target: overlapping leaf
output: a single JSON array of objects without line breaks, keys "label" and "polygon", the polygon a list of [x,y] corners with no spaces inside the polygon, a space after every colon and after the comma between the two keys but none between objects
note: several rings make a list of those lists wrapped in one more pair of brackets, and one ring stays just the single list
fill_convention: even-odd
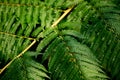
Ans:
[{"label": "overlapping leaf", "polygon": [[105,74],[101,69],[99,63],[96,58],[87,46],[84,45],[79,43],[75,38],[68,36],[64,37],[56,38],[48,47],[43,58],[43,60],[46,59],[47,55],[50,59],[49,60],[49,69],[51,72],[51,79],[54,80],[102,80],[100,79],[104,80],[107,80],[108,77]]},{"label": "overlapping leaf", "polygon": [[3,32],[0,32],[0,57],[1,55],[0,61],[4,61],[4,62],[0,64],[4,64],[4,65],[18,55],[20,54],[18,53],[20,53],[26,48],[30,45],[33,40],[30,40],[28,37],[28,39],[21,36],[22,37],[11,34]]},{"label": "overlapping leaf", "polygon": [[[1,74],[4,76],[0,76],[0,80],[37,80],[35,79],[40,80],[45,80],[45,78],[49,78],[46,73],[48,73],[48,72],[43,65],[33,60],[30,55],[31,55],[31,52],[27,52],[25,55],[18,59],[13,62],[5,72],[6,73]],[[34,55],[32,52],[32,57]]]},{"label": "overlapping leaf", "polygon": [[[119,7],[115,3],[120,1],[110,0],[73,0],[19,0],[0,0],[0,32],[6,33],[10,34],[10,33],[21,36],[21,35],[29,37],[35,37],[38,41],[35,46],[33,50],[38,52],[37,56],[40,52],[45,53],[43,60],[49,59],[49,63],[48,67],[51,72],[51,76],[50,77],[54,80],[78,80],[82,79],[87,80],[95,80],[108,79],[104,73],[101,68],[103,68],[106,72],[110,73],[110,77],[115,80],[119,80],[120,79],[119,75],[120,69],[119,59],[120,55],[119,54],[120,50],[119,46],[120,46],[119,36],[120,30],[120,14]],[[43,79],[43,77],[48,77],[44,73],[44,69],[36,67],[33,63],[37,64],[35,61],[22,57],[15,61],[6,71],[4,77],[0,78],[4,80],[11,79],[17,79],[21,80],[28,79]],[[0,47],[0,54],[1,58],[0,65],[4,63],[4,61],[8,61],[12,59],[10,52],[15,52],[16,56],[20,50],[24,49],[18,48],[22,45],[27,46],[31,41],[18,38],[15,38],[1,34],[0,37],[1,41],[0,42],[1,46]],[[65,10],[74,6],[72,10],[55,28],[51,28],[51,26],[62,14]],[[14,68],[16,69],[13,73],[17,72],[19,76],[14,76],[10,74]],[[23,70],[24,58],[27,65],[25,65],[26,69],[18,72],[22,67]],[[28,72],[23,78],[21,77],[24,73]],[[3,53],[6,54],[3,59]],[[13,66],[17,64],[18,68]],[[34,76],[30,75],[35,72]],[[26,60],[32,61],[31,63]],[[96,58],[100,61],[99,63]],[[41,66],[38,62],[39,66]],[[29,73],[30,69],[31,73]],[[88,47],[84,46],[87,45]]]}]

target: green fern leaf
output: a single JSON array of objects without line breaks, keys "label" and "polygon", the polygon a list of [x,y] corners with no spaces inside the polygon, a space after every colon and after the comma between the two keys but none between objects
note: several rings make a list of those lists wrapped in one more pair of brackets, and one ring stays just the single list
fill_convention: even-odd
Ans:
[{"label": "green fern leaf", "polygon": [[49,78],[46,73],[48,73],[48,72],[43,65],[33,60],[32,61],[32,57],[31,59],[29,55],[31,52],[27,52],[24,56],[14,61],[7,69],[5,73],[3,73],[0,79],[1,80],[32,80],[30,79],[34,80],[38,79],[39,80],[45,80],[45,78]]},{"label": "green fern leaf", "polygon": [[32,38],[28,38],[23,36],[19,36],[7,33],[3,32],[0,32],[0,54],[1,56],[0,61],[5,61],[0,64],[4,64],[2,66],[6,64],[8,63],[6,62],[8,62],[17,56],[23,51],[31,44]]},{"label": "green fern leaf", "polygon": [[[105,71],[109,77],[114,80],[119,80],[120,78],[119,74],[120,70],[120,65],[119,61],[120,53],[120,15],[120,6],[118,0],[0,0],[0,68],[2,68],[11,60],[27,47],[31,43],[31,39],[26,37],[33,37],[37,39],[37,41],[33,47],[30,50],[37,52],[33,57],[39,60],[42,58],[38,59],[42,52],[44,54],[42,61],[44,65],[44,61],[49,60],[48,65],[50,73],[51,71],[50,77],[54,80],[93,80],[110,79],[105,75]],[[37,62],[32,59],[25,59],[25,56],[16,59],[4,73],[0,76],[2,80],[15,79],[23,80],[30,76],[26,79],[38,79],[42,80],[49,77],[45,74],[46,70]],[[18,68],[18,70],[23,69],[23,65],[16,63],[21,63],[24,64],[24,59],[26,64],[28,73],[24,78],[20,77],[24,74],[24,70],[17,73],[21,76],[13,76],[11,73],[16,73]],[[54,22],[58,21],[63,13],[72,6],[71,10],[58,24],[53,27]],[[16,64],[19,67],[15,67],[15,71],[12,72],[13,69]],[[26,54],[26,58],[30,58],[30,56]],[[5,77],[8,75],[12,75],[12,76]],[[25,37],[19,37],[23,35]],[[44,66],[47,66],[46,62]],[[38,66],[40,67],[38,70]]]},{"label": "green fern leaf", "polygon": [[[51,72],[51,76],[52,80],[64,80],[62,79],[67,80],[77,80],[81,79],[86,80],[97,80],[95,79],[99,80],[104,79],[102,80],[107,80],[108,77],[105,74],[100,67],[99,63],[96,58],[90,50],[89,48],[84,45],[83,45],[76,41],[76,39],[68,36],[64,37],[62,37],[61,41],[59,41],[60,39],[61,38],[54,40],[50,47],[49,45],[44,56],[44,58],[49,55],[50,59],[49,57],[49,69]],[[52,46],[52,45],[56,45],[57,46]],[[72,75],[75,74],[77,75]],[[57,41],[57,45],[56,43]]]}]

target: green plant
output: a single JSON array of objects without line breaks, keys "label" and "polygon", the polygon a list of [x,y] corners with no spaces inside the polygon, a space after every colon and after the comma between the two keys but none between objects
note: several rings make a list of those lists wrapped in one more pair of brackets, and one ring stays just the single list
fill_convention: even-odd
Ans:
[{"label": "green plant", "polygon": [[55,80],[119,80],[120,78],[120,65],[119,60],[120,54],[120,9],[118,4],[119,0],[1,0],[0,3],[0,80],[44,80],[48,79]]}]

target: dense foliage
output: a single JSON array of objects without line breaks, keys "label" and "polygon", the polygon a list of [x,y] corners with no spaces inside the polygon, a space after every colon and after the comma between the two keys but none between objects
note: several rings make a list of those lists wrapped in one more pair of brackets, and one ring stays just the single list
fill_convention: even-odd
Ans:
[{"label": "dense foliage", "polygon": [[0,80],[120,80],[120,23],[120,0],[0,0]]}]

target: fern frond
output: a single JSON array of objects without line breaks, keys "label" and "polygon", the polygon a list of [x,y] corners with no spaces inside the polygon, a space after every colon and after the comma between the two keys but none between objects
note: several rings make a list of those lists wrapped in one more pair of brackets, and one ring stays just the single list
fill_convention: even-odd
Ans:
[{"label": "fern frond", "polygon": [[93,3],[96,9],[97,7],[98,11],[97,9],[98,13],[102,20],[104,20],[104,21],[106,25],[104,26],[108,27],[113,28],[115,33],[119,35],[120,34],[120,30],[119,25],[120,27],[119,21],[120,23],[120,17],[119,19],[120,15],[120,12],[118,8],[115,8],[118,6],[111,1],[97,1],[93,2]]},{"label": "fern frond", "polygon": [[[0,68],[1,68],[14,57],[31,43],[31,39],[25,37],[19,38],[22,36],[33,37],[37,39],[37,43],[30,49],[37,52],[34,57],[38,57],[40,53],[45,53],[43,57],[43,63],[45,60],[49,60],[49,69],[51,73],[51,78],[54,80],[77,80],[81,79],[90,80],[108,79],[108,78],[103,71],[110,73],[111,79],[118,80],[120,79],[119,75],[120,69],[119,70],[120,65],[119,60],[120,55],[119,54],[120,50],[119,45],[120,47],[120,37],[119,39],[120,33],[120,10],[118,0],[0,0],[0,56]],[[37,70],[38,66],[36,68],[36,62],[30,59],[30,63],[25,61],[29,65],[27,69],[33,71],[26,76],[32,77],[31,73],[35,72],[33,79],[42,79],[41,77],[48,77],[44,73],[44,69],[40,71]],[[18,68],[23,68],[24,60],[25,56],[15,60],[6,71],[3,75],[1,79],[6,79],[8,75],[13,75],[7,73],[12,70],[15,64],[20,63]],[[68,13],[63,16],[66,10],[71,9]],[[23,69],[19,74],[24,73]],[[31,66],[33,65],[32,62],[35,64],[32,68]],[[1,35],[1,32],[6,33]],[[9,35],[5,35],[8,34],[12,34],[13,36]],[[17,69],[12,73],[17,72]],[[19,78],[22,79],[27,79],[25,78]],[[16,35],[19,36],[20,37],[16,37]],[[13,77],[10,79],[14,79]]]},{"label": "fern frond", "polygon": [[105,74],[101,69],[99,63],[93,54],[89,49],[89,48],[84,45],[80,44],[76,39],[72,37],[66,36],[67,37],[58,38],[54,40],[50,46],[49,45],[45,53],[43,59],[44,57],[43,61],[49,54],[49,69],[51,72],[51,76],[52,80],[64,80],[62,79],[67,80],[74,80],[72,79],[77,80],[81,79],[84,80],[101,80],[99,79],[107,80],[108,77]]},{"label": "fern frond", "polygon": [[35,79],[41,80],[45,80],[45,78],[49,78],[46,73],[48,73],[48,72],[43,65],[33,60],[32,59],[30,55],[29,57],[30,52],[27,52],[24,56],[14,61],[7,69],[5,73],[4,72],[0,78],[2,80],[32,80],[30,79],[37,80]]},{"label": "fern frond", "polygon": [[[4,70],[0,71],[0,75],[13,61],[23,55],[23,54],[37,41],[32,38],[29,38],[15,35],[3,32],[0,32],[0,41],[1,39],[0,43],[0,47],[1,45],[0,50],[0,54],[1,56],[0,61],[4,61],[5,62],[0,64],[5,65],[8,61],[9,63],[2,69]],[[31,44],[31,40],[35,40],[32,42]]]},{"label": "fern frond", "polygon": [[[21,1],[21,3],[17,2],[9,1],[4,1],[0,3],[1,10],[0,11],[1,15],[0,19],[2,26],[1,24],[0,30],[2,30],[4,32],[8,31],[7,32],[11,33],[11,30],[13,30],[13,27],[16,31],[17,32],[13,34],[16,34],[26,36],[32,36],[29,34],[33,32],[32,31],[37,29],[37,28],[41,26],[43,32],[44,28],[50,27],[56,19],[58,19],[60,15],[62,12],[61,8],[60,10],[59,8],[58,10],[51,7],[50,8],[44,4],[42,3],[44,2],[38,1],[38,0],[34,2],[30,0],[28,1]],[[15,26],[14,22],[19,22],[19,25],[15,24],[17,25]],[[10,29],[9,32],[6,28],[6,27]],[[7,20],[9,24],[6,24]],[[36,25],[39,24],[39,26]],[[39,33],[41,32],[40,30]],[[36,37],[35,35],[34,37]],[[8,26],[10,27],[7,27]],[[4,28],[6,29],[3,29]]]},{"label": "fern frond", "polygon": [[[112,66],[113,66],[113,64],[115,69],[115,66],[118,66],[120,65],[118,61],[117,61],[119,58],[119,54],[120,48],[117,46],[120,46],[119,43],[120,45],[120,40],[119,36],[120,36],[119,32],[120,30],[119,31],[120,14],[119,9],[116,4],[112,3],[112,1],[106,1],[108,0],[103,1],[99,1],[91,0],[93,1],[85,0],[90,2],[88,3],[91,5],[92,5],[95,10],[95,12],[96,12],[94,16],[97,16],[95,17],[91,17],[90,21],[89,19],[87,23],[88,24],[84,24],[81,30],[85,35],[89,35],[88,42],[86,42],[87,45],[91,47],[92,50],[100,61],[106,72],[110,73],[112,79],[117,79],[119,80],[118,74],[119,74],[120,69],[119,69],[116,67],[116,71],[114,73],[114,70]],[[116,62],[118,64],[114,65],[114,63]],[[97,53],[99,54],[96,54]]]}]

